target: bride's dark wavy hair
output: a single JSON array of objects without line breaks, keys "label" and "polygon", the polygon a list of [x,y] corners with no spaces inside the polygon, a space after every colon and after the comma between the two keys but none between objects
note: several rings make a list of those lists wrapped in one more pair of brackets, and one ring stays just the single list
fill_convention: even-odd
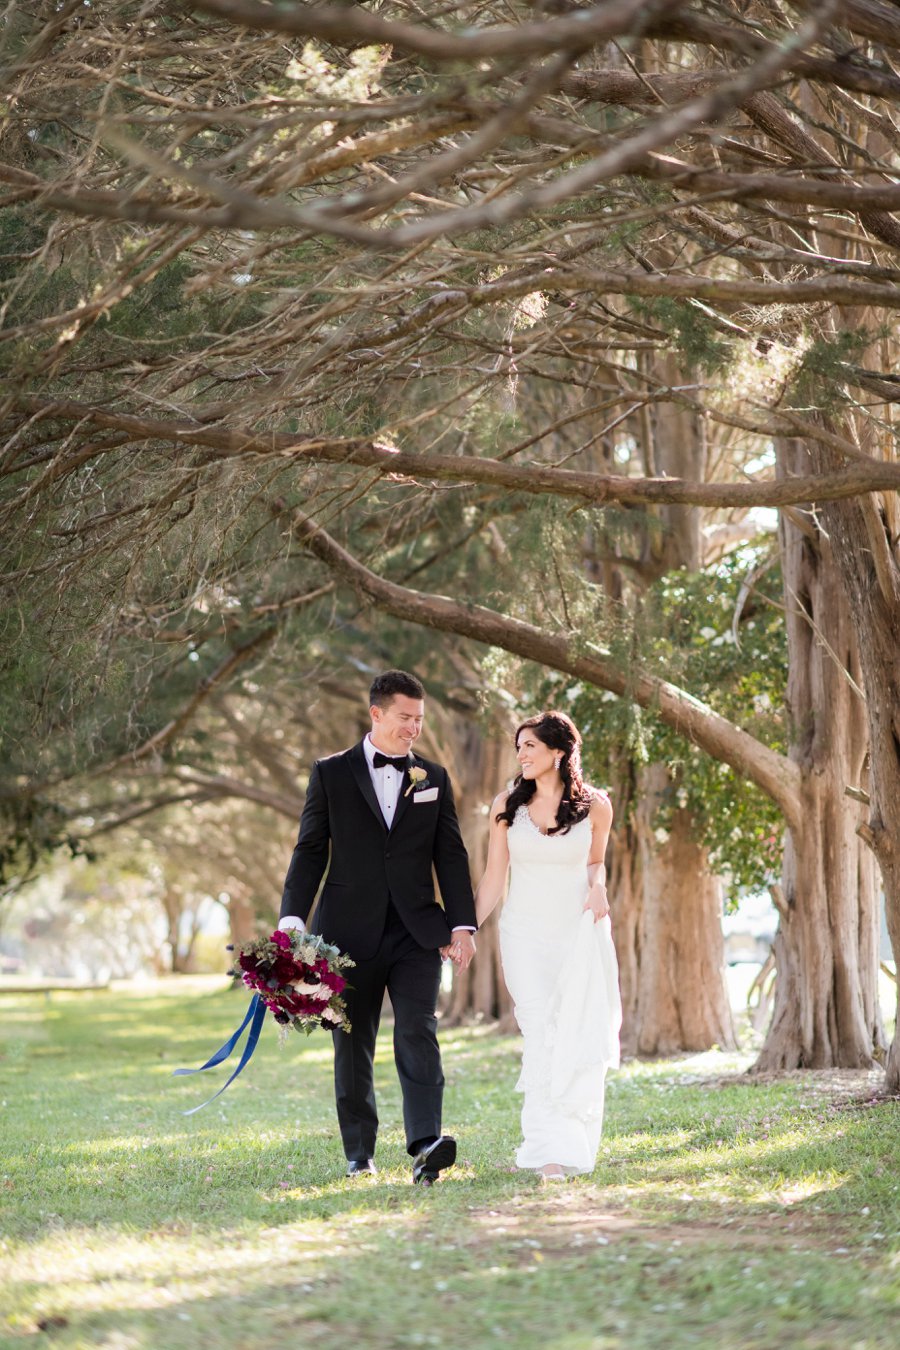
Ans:
[{"label": "bride's dark wavy hair", "polygon": [[[556,824],[547,834],[567,833],[570,827],[588,815],[593,795],[592,790],[584,783],[581,772],[581,736],[572,720],[564,712],[544,711],[525,720],[516,730],[514,741],[517,749],[520,735],[526,730],[532,730],[540,741],[561,755],[559,770],[563,783],[563,795],[557,811]],[[511,825],[520,806],[529,803],[536,790],[536,781],[524,779],[520,772],[515,778],[504,809],[495,818]]]}]

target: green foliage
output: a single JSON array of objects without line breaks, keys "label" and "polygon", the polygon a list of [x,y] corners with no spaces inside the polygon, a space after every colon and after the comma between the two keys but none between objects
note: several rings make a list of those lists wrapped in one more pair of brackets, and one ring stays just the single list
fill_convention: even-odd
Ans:
[{"label": "green foliage", "polygon": [[0,779],[0,898],[13,889],[17,889],[34,876],[57,850],[67,848],[70,856],[91,856],[71,828],[68,813],[58,804],[43,794],[21,794],[3,791]]},{"label": "green foliage", "polygon": [[843,329],[835,338],[817,337],[808,348],[790,386],[788,394],[791,403],[799,407],[816,406],[826,411],[844,399],[843,388],[846,378],[846,362],[857,360],[876,336],[868,328]]},{"label": "green foliage", "polygon": [[[0,213],[0,301],[9,303],[5,327],[15,327],[56,314],[77,304],[79,284],[72,266],[63,256],[32,260],[29,255],[38,253],[44,242],[46,222],[34,209],[22,208]],[[44,337],[39,342],[46,343],[52,339]]]},{"label": "green foliage", "polygon": [[43,243],[45,231],[36,212],[25,208],[8,207],[0,213],[0,283],[4,283],[16,275],[22,262]]},{"label": "green foliage", "polygon": [[[8,825],[10,858],[18,857],[24,833],[33,827],[34,856],[68,837],[63,827],[48,834],[42,814],[29,806],[36,784],[64,780],[131,752],[178,715],[236,645],[251,641],[272,619],[252,614],[260,576],[253,571],[264,530],[274,530],[270,512],[252,504],[253,489],[212,498],[146,541],[126,534],[121,548],[112,539],[107,555],[82,572],[73,568],[62,596],[35,584],[0,611],[0,724],[4,730],[0,757],[0,788],[13,799],[22,793],[22,820]],[[195,766],[213,763],[216,746],[200,739],[189,744]],[[276,572],[271,576],[273,591],[294,589]],[[251,663],[231,683],[236,690],[254,673]],[[127,486],[138,494],[146,485],[136,473]],[[288,630],[299,651],[299,622]],[[88,485],[101,492],[100,475],[94,474]],[[303,614],[305,624],[323,624],[315,615]],[[123,486],[109,483],[105,492],[119,494]],[[247,566],[247,576],[235,570],[238,558]],[[210,578],[207,586],[198,585],[197,576]]]},{"label": "green foliage", "polygon": [[[114,656],[105,648],[101,631],[75,631],[69,624],[44,631],[36,624],[28,639],[15,643],[0,667],[0,714],[5,719],[0,775],[8,782],[28,773],[52,777],[84,771],[107,759],[127,754],[178,714],[205,678],[212,674],[231,648],[220,636],[198,643],[145,643],[138,639],[119,638]],[[248,625],[242,637],[248,641],[259,626]]]},{"label": "green foliage", "polygon": [[183,259],[177,259],[164,267],[148,282],[124,298],[104,318],[102,327],[104,348],[113,335],[132,339],[150,335],[178,341],[189,338],[198,325],[200,307],[187,302],[184,293],[184,285],[190,274],[188,263]]},{"label": "green foliage", "polygon": [[[780,571],[774,566],[763,572],[743,605],[737,644],[731,631],[735,607],[746,574],[760,561],[759,551],[745,549],[723,561],[714,571],[699,574],[669,573],[650,589],[631,629],[621,626],[607,645],[619,665],[627,669],[629,659],[682,687],[774,749],[786,749],[786,726],[783,704],[787,667],[785,635],[780,610]],[[562,674],[542,675],[528,684],[528,706],[559,706],[572,714],[584,737],[584,761],[588,776],[602,786],[614,781],[624,761],[663,762],[670,768],[670,788],[654,825],[667,830],[674,809],[688,808],[716,867],[725,874],[733,904],[742,889],[763,887],[778,875],[784,823],[775,805],[754,785],[679,736],[653,713],[609,692],[574,683]]]},{"label": "green foliage", "polygon": [[[118,254],[116,279],[112,276],[109,260],[84,249],[51,247],[41,254],[51,217],[28,207],[0,214],[0,301],[10,300],[6,326],[20,326],[76,310],[103,294],[111,297],[108,307],[94,322],[85,323],[79,338],[79,374],[57,375],[56,392],[115,401],[121,378],[103,373],[136,362],[155,362],[172,347],[185,357],[205,350],[212,334],[225,335],[245,329],[259,319],[264,293],[218,286],[189,297],[185,288],[195,269],[186,255],[172,260],[140,285],[131,289],[132,256],[145,242],[130,229],[118,228],[107,246]],[[57,344],[60,336],[51,329],[30,334],[16,343],[6,342],[0,348],[0,362],[21,383],[27,383],[37,357]],[[153,255],[140,259],[140,271],[153,266]],[[120,286],[126,293],[115,299]]]},{"label": "green foliage", "polygon": [[723,369],[727,363],[731,345],[724,340],[715,322],[702,310],[686,301],[665,297],[643,298],[631,297],[629,307],[641,317],[654,323],[669,336],[673,345],[683,359],[687,367],[710,373]]}]

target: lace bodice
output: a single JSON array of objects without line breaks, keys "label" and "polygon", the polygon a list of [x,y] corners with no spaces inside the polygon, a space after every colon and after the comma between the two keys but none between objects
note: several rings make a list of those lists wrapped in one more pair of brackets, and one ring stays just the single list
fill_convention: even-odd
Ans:
[{"label": "lace bodice", "polygon": [[523,803],[518,810],[508,833],[511,874],[510,888],[504,907],[501,922],[528,921],[548,922],[554,919],[574,920],[580,912],[588,891],[587,865],[592,841],[592,828],[589,816],[573,825],[566,833],[543,834]]}]

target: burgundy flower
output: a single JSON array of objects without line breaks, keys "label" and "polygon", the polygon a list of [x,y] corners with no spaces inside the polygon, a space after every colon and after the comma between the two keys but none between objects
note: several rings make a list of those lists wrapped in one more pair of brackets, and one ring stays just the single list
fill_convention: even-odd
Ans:
[{"label": "burgundy flower", "polygon": [[323,1008],[327,1003],[327,998],[298,994],[291,998],[289,1010],[294,1016],[319,1018]]},{"label": "burgundy flower", "polygon": [[[236,954],[236,970],[245,986],[257,992],[265,1005],[282,1025],[289,1023],[299,1026],[338,1024],[331,1013],[344,1014],[340,995],[347,985],[345,978],[330,966],[329,959],[320,955],[309,961],[300,960],[294,953],[291,934],[279,929],[268,938],[261,938],[248,945],[248,950]],[[302,993],[293,987],[298,982],[305,987]],[[337,1020],[344,1026],[347,1019]]]},{"label": "burgundy flower", "polygon": [[284,986],[296,978],[295,971],[295,964],[290,956],[285,954],[279,956],[272,961],[268,969],[268,978],[276,981],[279,986]]}]

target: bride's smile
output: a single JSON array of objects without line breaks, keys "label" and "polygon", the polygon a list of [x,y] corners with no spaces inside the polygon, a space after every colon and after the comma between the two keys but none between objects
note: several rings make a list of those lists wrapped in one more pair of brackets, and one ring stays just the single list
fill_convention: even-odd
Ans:
[{"label": "bride's smile", "polygon": [[535,780],[557,770],[556,756],[553,750],[534,736],[526,732],[520,738],[517,748],[517,758],[523,778]]}]

